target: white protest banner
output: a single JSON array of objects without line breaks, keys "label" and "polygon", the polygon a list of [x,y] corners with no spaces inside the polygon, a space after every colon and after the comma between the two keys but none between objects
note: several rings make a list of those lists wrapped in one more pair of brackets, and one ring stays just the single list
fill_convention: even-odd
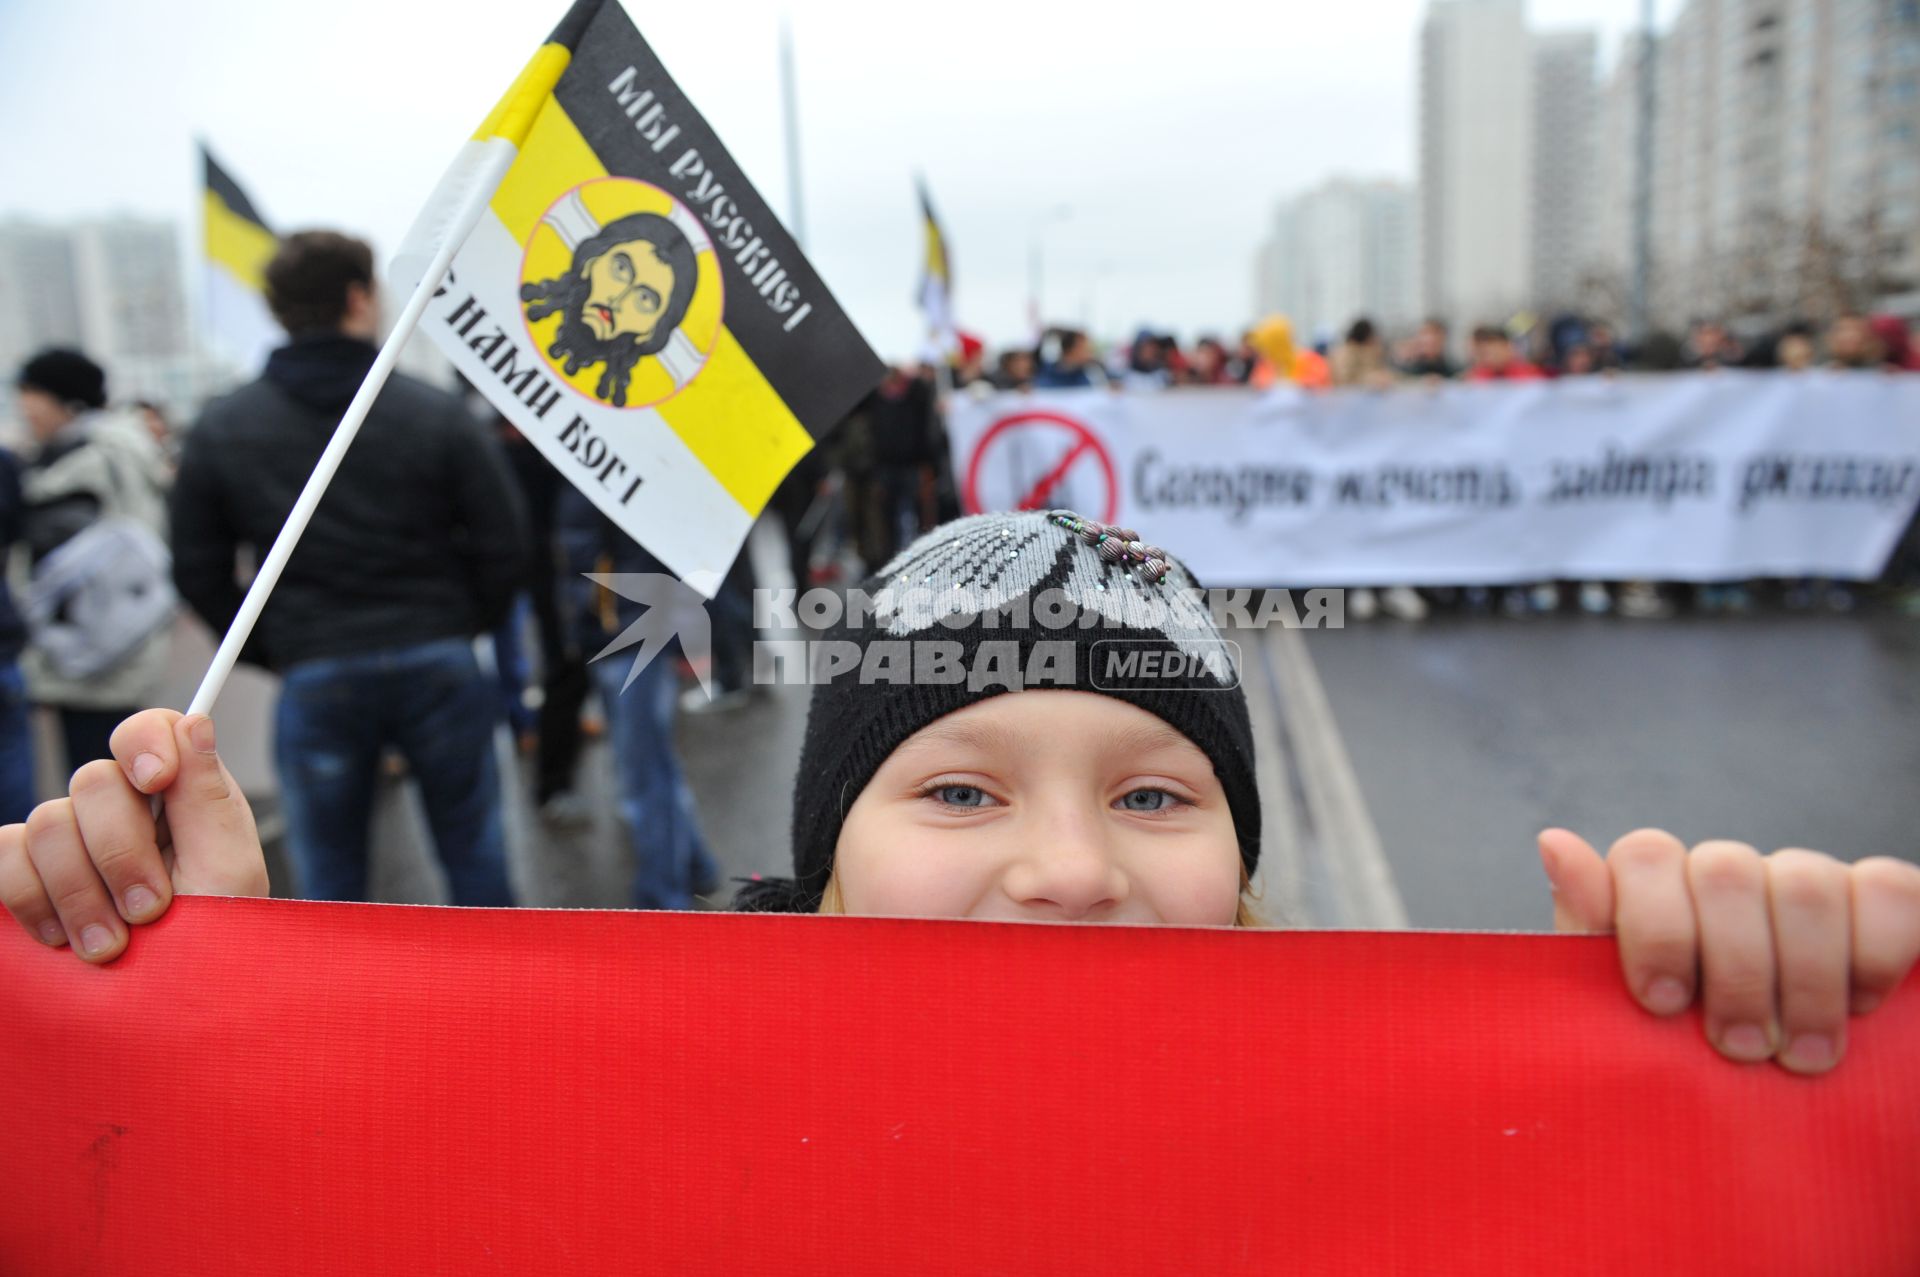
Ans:
[{"label": "white protest banner", "polygon": [[953,399],[948,413],[955,471],[966,510],[1069,507],[1090,518],[1129,526],[1178,555],[1209,585],[1458,585],[1562,578],[1696,580],[1805,575],[1864,580],[1877,576],[1920,502],[1920,377],[1838,372],[1795,374],[1723,372],[1497,385],[1451,384],[1309,394],[1293,390],[1075,391]]}]

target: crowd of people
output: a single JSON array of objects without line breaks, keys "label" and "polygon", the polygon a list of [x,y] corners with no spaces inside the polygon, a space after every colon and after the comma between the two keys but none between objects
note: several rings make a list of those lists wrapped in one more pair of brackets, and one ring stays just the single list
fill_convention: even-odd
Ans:
[{"label": "crowd of people", "polygon": [[[384,774],[412,776],[455,904],[511,904],[495,729],[503,723],[531,761],[533,801],[547,821],[576,825],[591,815],[575,783],[585,739],[604,730],[636,856],[635,905],[681,909],[722,886],[672,745],[675,713],[733,707],[753,697],[753,567],[743,552],[711,605],[713,698],[683,696],[675,662],[592,661],[643,609],[591,583],[587,572],[663,572],[481,399],[395,376],[364,427],[380,446],[350,450],[241,658],[280,674],[274,753],[298,893],[333,900],[365,897],[372,802]],[[379,323],[372,255],[363,241],[321,230],[286,237],[265,273],[269,301],[289,335],[256,380],[213,402],[178,440],[155,404],[111,405],[105,370],[78,350],[45,350],[15,377],[30,443],[19,458],[0,450],[0,540],[18,563],[18,594],[0,591],[0,823],[23,820],[35,797],[30,709],[53,710],[68,773],[109,755],[114,726],[160,697],[174,608],[183,603],[218,635],[235,620],[252,569],[278,533],[343,411],[375,359]],[[1742,342],[1717,322],[1625,347],[1607,324],[1578,320],[1474,329],[1466,362],[1456,365],[1447,328],[1432,320],[1396,338],[1362,318],[1337,343],[1306,343],[1277,315],[1228,342],[1148,333],[1104,353],[1084,331],[1050,328],[1035,345],[989,353],[969,338],[951,367],[898,366],[788,478],[770,503],[789,546],[788,576],[803,587],[880,569],[924,532],[960,514],[941,417],[949,394],[1087,387],[1279,386],[1380,388],[1421,379],[1520,380],[1632,370],[1731,367],[1915,369],[1916,353],[1898,321],[1844,315],[1819,332],[1794,324],[1765,342]],[[1549,582],[1522,587],[1348,591],[1347,617],[1424,617],[1433,606],[1528,615],[1564,606],[1650,617],[1688,604],[1711,610],[1752,606],[1755,587]],[[1786,607],[1850,608],[1854,586],[1800,580],[1770,584]],[[493,669],[475,652],[475,636],[492,636]]]},{"label": "crowd of people", "polygon": [[[1381,389],[1440,381],[1516,382],[1619,373],[1660,373],[1723,368],[1920,372],[1920,350],[1899,316],[1845,313],[1823,325],[1794,321],[1756,338],[1742,339],[1723,321],[1702,317],[1682,337],[1655,331],[1636,343],[1625,342],[1611,322],[1565,314],[1543,323],[1529,317],[1472,328],[1461,361],[1446,322],[1431,318],[1394,337],[1368,317],[1356,318],[1338,340],[1300,341],[1287,317],[1275,315],[1244,331],[1230,348],[1219,336],[1203,335],[1183,349],[1174,335],[1142,329],[1131,341],[1102,353],[1085,330],[1050,327],[1037,342],[992,352],[966,334],[946,382],[956,390],[1147,389],[1220,386]],[[1576,608],[1585,613],[1660,619],[1681,610],[1740,613],[1762,606],[1843,612],[1882,598],[1904,613],[1920,614],[1911,534],[1890,566],[1889,588],[1863,591],[1854,584],[1814,579],[1687,584],[1663,582],[1541,582],[1521,586],[1353,589],[1346,593],[1346,617],[1363,622],[1381,614],[1418,621],[1439,610],[1529,616]],[[901,367],[855,416],[835,458],[861,560],[881,563],[913,533],[956,513],[937,401],[942,374],[925,364]],[[870,436],[865,420],[877,414],[881,429]]]},{"label": "crowd of people", "polygon": [[1035,345],[1003,348],[990,359],[982,343],[964,335],[954,380],[961,385],[984,383],[1003,390],[1055,389],[1108,385],[1126,388],[1294,384],[1311,390],[1345,386],[1381,388],[1409,379],[1530,380],[1626,371],[1651,373],[1736,367],[1798,371],[1819,367],[1920,372],[1920,354],[1906,321],[1897,315],[1844,313],[1823,325],[1797,320],[1745,340],[1719,319],[1699,318],[1680,336],[1658,330],[1628,343],[1608,321],[1564,314],[1544,323],[1526,315],[1504,324],[1480,324],[1467,335],[1465,360],[1455,359],[1454,335],[1443,320],[1429,319],[1394,337],[1369,317],[1355,318],[1341,335],[1302,341],[1287,317],[1275,315],[1244,331],[1231,347],[1218,335],[1203,335],[1183,349],[1174,335],[1145,329],[1101,355],[1086,331],[1068,327],[1050,328]]}]

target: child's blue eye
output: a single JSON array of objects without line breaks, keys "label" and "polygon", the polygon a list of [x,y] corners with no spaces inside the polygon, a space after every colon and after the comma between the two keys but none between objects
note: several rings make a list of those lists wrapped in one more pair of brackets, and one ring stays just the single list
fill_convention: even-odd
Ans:
[{"label": "child's blue eye", "polygon": [[959,807],[977,807],[986,805],[987,794],[977,787],[964,785],[946,785],[938,787],[932,793],[942,804]]},{"label": "child's blue eye", "polygon": [[1137,812],[1156,812],[1169,809],[1179,801],[1176,796],[1165,790],[1150,788],[1142,788],[1129,792],[1121,798],[1120,804],[1125,810]]}]

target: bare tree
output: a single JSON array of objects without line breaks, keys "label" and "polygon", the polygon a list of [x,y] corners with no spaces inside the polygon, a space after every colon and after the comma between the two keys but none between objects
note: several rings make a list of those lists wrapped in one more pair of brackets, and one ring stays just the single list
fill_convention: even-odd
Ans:
[{"label": "bare tree", "polygon": [[1880,297],[1913,287],[1913,280],[1901,269],[1899,237],[1889,234],[1878,208],[1869,207],[1842,222],[1829,222],[1819,217],[1791,218],[1770,209],[1747,219],[1734,243],[1714,257],[1700,291],[1700,303],[1715,313],[1771,325],[1794,319],[1825,322],[1842,313],[1869,310]]}]

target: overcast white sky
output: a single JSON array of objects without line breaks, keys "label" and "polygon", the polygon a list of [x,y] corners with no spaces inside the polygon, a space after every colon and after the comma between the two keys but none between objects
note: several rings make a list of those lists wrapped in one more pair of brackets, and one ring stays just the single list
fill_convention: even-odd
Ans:
[{"label": "overcast white sky", "polygon": [[[954,251],[960,322],[998,342],[1025,331],[1029,243],[1036,216],[1063,204],[1071,212],[1044,232],[1046,311],[1117,336],[1145,321],[1186,334],[1238,327],[1250,317],[1253,254],[1275,200],[1334,174],[1413,176],[1416,32],[1425,0],[1111,2],[974,0],[626,1],[637,25],[776,210],[788,209],[778,74],[778,17],[793,15],[809,256],[882,354],[910,354],[921,332],[910,298],[920,258],[912,174],[924,171]],[[330,224],[370,236],[384,259],[458,145],[566,8],[566,0],[63,0],[1,0],[0,212],[56,219],[124,211],[175,217],[188,244],[197,233],[193,136],[203,135],[277,229]],[[1597,27],[1607,48],[1635,23],[1640,0],[1531,0],[1535,25]],[[1681,0],[1660,0],[1663,22]]]}]

